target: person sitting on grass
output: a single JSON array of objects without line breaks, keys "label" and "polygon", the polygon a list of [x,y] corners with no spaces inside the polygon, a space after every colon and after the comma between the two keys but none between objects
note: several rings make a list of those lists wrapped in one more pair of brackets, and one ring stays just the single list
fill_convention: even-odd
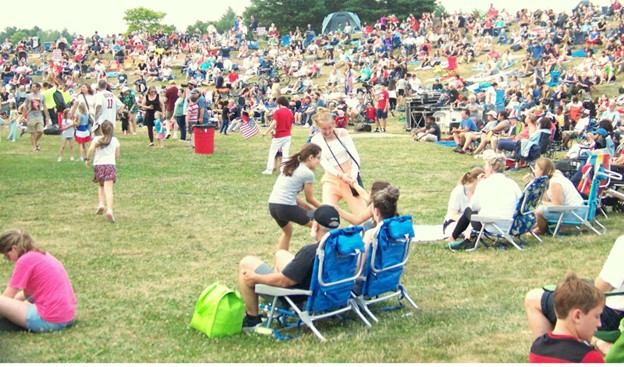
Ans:
[{"label": "person sitting on grass", "polygon": [[565,280],[558,285],[554,293],[554,311],[556,315],[556,323],[553,330],[535,339],[530,349],[529,362],[534,363],[603,363],[604,360],[600,352],[588,343],[600,325],[600,316],[605,304],[605,295],[600,289],[586,281],[579,279],[573,272],[566,276]]},{"label": "person sitting on grass", "polygon": [[238,273],[238,283],[241,295],[245,304],[246,314],[243,320],[243,330],[247,331],[252,330],[263,322],[259,313],[258,296],[255,292],[255,284],[262,284],[288,288],[309,289],[314,263],[316,251],[323,236],[331,230],[340,227],[340,218],[338,212],[333,206],[321,205],[314,213],[315,223],[312,230],[315,234],[317,242],[304,247],[295,254],[285,250],[278,250],[275,256],[275,267],[273,268],[257,257],[249,256],[243,258],[239,264]]},{"label": "person sitting on grass", "polygon": [[75,320],[76,300],[73,288],[66,271],[60,261],[50,254],[39,248],[29,233],[17,230],[7,230],[0,235],[0,252],[8,260],[16,264],[8,286],[0,297],[0,319],[6,319],[18,326],[35,333],[50,332],[60,330],[71,326]]},{"label": "person sitting on grass", "polygon": [[[545,290],[542,288],[536,288],[527,293],[524,304],[529,326],[531,330],[533,337],[536,338],[552,331],[557,319],[554,306],[554,292]],[[612,248],[608,257],[604,264],[599,276],[595,279],[594,283],[597,288],[604,292],[614,292],[618,293],[624,291],[624,267],[621,265],[624,261],[624,236],[620,236],[616,241]],[[607,296],[605,307],[600,315],[600,321],[599,330],[617,330],[624,315],[624,296],[620,295]]]},{"label": "person sitting on grass", "polygon": [[447,211],[442,228],[444,235],[449,236],[455,228],[457,222],[466,209],[470,207],[470,201],[473,195],[478,182],[485,177],[483,168],[479,167],[475,167],[463,175],[451,193],[447,207]]},{"label": "person sitting on grass", "polygon": [[439,125],[435,122],[435,118],[432,116],[428,116],[426,119],[426,126],[421,128],[412,130],[412,137],[414,141],[423,142],[438,142],[441,137],[441,131]]}]

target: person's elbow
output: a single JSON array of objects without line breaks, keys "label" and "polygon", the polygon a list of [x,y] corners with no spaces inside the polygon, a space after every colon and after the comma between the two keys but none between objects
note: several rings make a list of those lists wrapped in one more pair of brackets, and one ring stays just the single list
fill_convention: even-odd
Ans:
[{"label": "person's elbow", "polygon": [[282,274],[279,275],[281,275],[277,280],[276,278],[275,286],[283,288],[288,288],[293,286],[297,283],[295,281]]}]

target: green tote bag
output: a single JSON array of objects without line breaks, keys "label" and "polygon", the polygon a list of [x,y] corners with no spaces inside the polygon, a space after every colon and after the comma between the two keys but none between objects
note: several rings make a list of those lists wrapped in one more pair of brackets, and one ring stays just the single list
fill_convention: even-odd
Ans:
[{"label": "green tote bag", "polygon": [[200,296],[195,306],[195,310],[192,318],[190,326],[206,334],[209,338],[213,338],[237,334],[241,332],[245,308],[239,292],[233,290],[219,282],[215,282],[206,288]]}]

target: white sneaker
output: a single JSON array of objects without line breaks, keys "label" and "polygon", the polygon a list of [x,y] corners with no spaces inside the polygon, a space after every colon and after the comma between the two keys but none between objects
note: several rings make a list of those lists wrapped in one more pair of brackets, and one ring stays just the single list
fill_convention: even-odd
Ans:
[{"label": "white sneaker", "polygon": [[82,157],[79,157],[79,161],[84,161],[84,157],[80,156]]},{"label": "white sneaker", "polygon": [[62,157],[58,157],[57,162],[61,162],[62,161]]},{"label": "white sneaker", "polygon": [[72,155],[70,158],[70,161],[74,161],[74,157]]},{"label": "white sneaker", "polygon": [[273,172],[270,170],[266,170],[261,173],[264,175],[272,175]]}]

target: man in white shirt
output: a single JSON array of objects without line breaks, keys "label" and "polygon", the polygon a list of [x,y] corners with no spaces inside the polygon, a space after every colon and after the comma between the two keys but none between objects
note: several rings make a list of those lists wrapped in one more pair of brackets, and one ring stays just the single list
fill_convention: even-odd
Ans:
[{"label": "man in white shirt", "polygon": [[95,125],[99,125],[108,120],[112,122],[115,128],[118,113],[122,112],[125,106],[114,94],[106,89],[107,84],[106,80],[100,80],[98,83],[98,90],[94,97],[95,97]]}]

